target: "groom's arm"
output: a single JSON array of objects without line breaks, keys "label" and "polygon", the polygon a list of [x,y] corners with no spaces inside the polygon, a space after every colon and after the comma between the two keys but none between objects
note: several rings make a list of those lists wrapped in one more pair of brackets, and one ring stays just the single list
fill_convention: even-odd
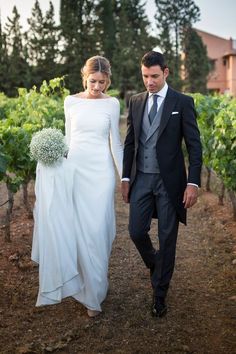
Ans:
[{"label": "groom's arm", "polygon": [[184,95],[182,99],[184,100],[184,105],[182,116],[183,114],[183,132],[184,138],[188,153],[189,160],[188,177],[188,182],[185,190],[183,199],[184,207],[188,208],[192,206],[196,203],[198,196],[198,187],[200,187],[200,181],[202,161],[202,149],[201,145],[200,134],[197,123],[196,116],[196,112],[194,104],[192,97],[186,96]]},{"label": "groom's arm", "polygon": [[127,119],[127,132],[126,137],[124,143],[124,152],[123,165],[123,169],[122,178],[130,178],[133,161],[134,155],[134,130],[133,125],[132,106],[132,99],[131,97],[129,104],[129,109]]},{"label": "groom's arm", "polygon": [[133,126],[132,107],[132,99],[131,97],[129,104],[129,108],[127,120],[127,132],[124,144],[124,149],[123,168],[122,179],[121,186],[121,190],[123,199],[127,204],[129,201],[129,197],[130,183],[129,183],[131,172],[134,156],[134,130]]}]

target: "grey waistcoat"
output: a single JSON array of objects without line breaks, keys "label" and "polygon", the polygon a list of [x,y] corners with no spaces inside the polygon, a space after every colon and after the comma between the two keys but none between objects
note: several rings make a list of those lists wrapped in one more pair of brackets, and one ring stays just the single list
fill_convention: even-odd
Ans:
[{"label": "grey waistcoat", "polygon": [[164,105],[164,101],[163,101],[153,121],[152,125],[150,125],[148,114],[148,105],[146,102],[142,124],[141,132],[139,140],[139,146],[137,160],[137,169],[142,172],[147,173],[158,173],[160,172],[156,154],[156,146],[158,135],[160,122]]}]

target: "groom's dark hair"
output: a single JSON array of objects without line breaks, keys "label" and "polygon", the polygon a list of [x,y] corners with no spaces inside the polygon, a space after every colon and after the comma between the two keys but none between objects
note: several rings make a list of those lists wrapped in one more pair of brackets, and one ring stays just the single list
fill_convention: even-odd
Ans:
[{"label": "groom's dark hair", "polygon": [[143,65],[148,68],[152,67],[150,66],[154,66],[159,65],[161,68],[163,72],[166,67],[167,69],[167,65],[166,65],[164,56],[162,53],[154,51],[149,51],[142,57],[141,61],[141,65]]}]

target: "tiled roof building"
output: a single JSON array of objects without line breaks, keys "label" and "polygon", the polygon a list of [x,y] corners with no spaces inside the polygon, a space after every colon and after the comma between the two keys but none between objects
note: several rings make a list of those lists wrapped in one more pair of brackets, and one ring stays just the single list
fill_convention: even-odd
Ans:
[{"label": "tiled roof building", "polygon": [[196,29],[197,33],[201,37],[203,42],[207,46],[208,57],[210,58],[212,65],[212,70],[209,75],[207,83],[207,89],[212,92],[224,93],[228,93],[236,97],[236,40],[231,39],[225,39],[209,33]]}]

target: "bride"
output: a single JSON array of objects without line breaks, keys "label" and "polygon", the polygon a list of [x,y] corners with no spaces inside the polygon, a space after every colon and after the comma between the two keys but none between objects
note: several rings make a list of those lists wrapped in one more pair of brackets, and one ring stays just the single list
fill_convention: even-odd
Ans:
[{"label": "bride", "polygon": [[109,96],[105,93],[110,84],[110,77],[111,73],[109,61],[100,55],[89,58],[82,70],[82,75],[84,91],[74,95],[67,96],[64,103],[65,117],[66,138],[69,149],[68,156],[60,166],[46,167],[38,162],[35,187],[36,199],[34,214],[35,223],[34,227],[32,251],[32,259],[39,264],[39,291],[36,306],[53,304],[61,302],[62,298],[72,296],[86,307],[89,316],[94,317],[102,311],[101,304],[105,299],[108,288],[108,266],[112,245],[116,231],[114,204],[115,176],[114,161],[120,177],[122,166],[123,150],[119,134],[119,122],[120,108],[118,100]]}]

